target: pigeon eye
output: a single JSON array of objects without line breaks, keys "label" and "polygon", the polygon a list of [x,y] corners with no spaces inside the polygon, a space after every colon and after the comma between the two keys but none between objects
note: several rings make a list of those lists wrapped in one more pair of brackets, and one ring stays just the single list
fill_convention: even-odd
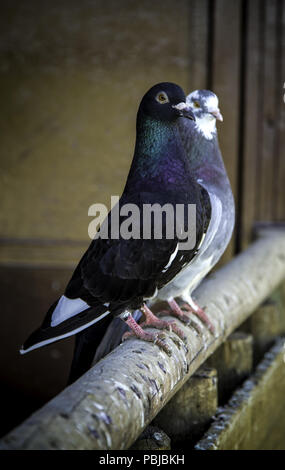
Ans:
[{"label": "pigeon eye", "polygon": [[159,92],[156,96],[155,98],[157,102],[161,103],[159,104],[164,104],[169,102],[169,100],[167,94],[164,92]]},{"label": "pigeon eye", "polygon": [[194,103],[193,103],[195,108],[200,108],[200,103],[198,101],[194,101]]}]

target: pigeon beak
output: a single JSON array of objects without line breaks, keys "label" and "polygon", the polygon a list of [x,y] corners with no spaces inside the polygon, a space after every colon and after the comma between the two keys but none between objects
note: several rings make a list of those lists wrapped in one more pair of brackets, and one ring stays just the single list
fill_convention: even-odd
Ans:
[{"label": "pigeon beak", "polygon": [[223,117],[219,109],[220,108],[216,108],[216,109],[209,110],[209,113],[213,115],[217,120],[222,121],[223,121]]},{"label": "pigeon beak", "polygon": [[191,109],[185,102],[181,102],[176,105],[171,106],[178,111],[178,115],[195,121],[195,117],[192,110]]}]

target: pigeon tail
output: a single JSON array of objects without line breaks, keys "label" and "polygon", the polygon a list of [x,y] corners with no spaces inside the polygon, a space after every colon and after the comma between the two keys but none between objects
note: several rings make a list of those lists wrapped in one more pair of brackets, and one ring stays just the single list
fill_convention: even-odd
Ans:
[{"label": "pigeon tail", "polygon": [[25,354],[31,351],[78,333],[96,323],[110,313],[104,305],[93,306],[91,307],[81,299],[69,299],[63,296],[52,305],[47,313],[42,326],[33,332],[20,349],[20,354]]}]

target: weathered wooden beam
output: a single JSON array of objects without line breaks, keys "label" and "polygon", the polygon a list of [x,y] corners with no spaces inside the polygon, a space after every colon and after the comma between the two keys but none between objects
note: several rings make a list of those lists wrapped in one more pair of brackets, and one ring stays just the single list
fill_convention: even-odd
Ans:
[{"label": "weathered wooden beam", "polygon": [[249,376],[252,370],[253,362],[253,340],[252,335],[238,331],[231,334],[221,346],[210,356],[206,362],[207,365],[216,369],[218,374],[218,400],[219,404],[225,403],[229,398],[234,389],[239,385]]},{"label": "weathered wooden beam", "polygon": [[163,430],[158,427],[150,425],[146,428],[143,432],[131,447],[130,450],[171,450],[171,440],[167,434]]},{"label": "weathered wooden beam", "polygon": [[273,344],[277,336],[280,336],[285,333],[285,311],[282,304],[280,292],[277,291],[258,308],[245,323],[243,329],[251,333],[253,337],[253,354],[254,364],[256,364],[260,361],[264,354]]},{"label": "weathered wooden beam", "polygon": [[202,283],[197,291],[196,298],[200,305],[204,306],[215,327],[215,337],[201,324],[202,335],[193,329],[178,322],[187,339],[187,348],[174,333],[165,332],[165,338],[172,352],[170,357],[153,344],[133,339],[127,341],[98,363],[79,380],[67,388],[22,424],[3,438],[0,444],[0,449],[126,449],[131,445],[162,408],[206,359],[224,340],[237,327],[254,311],[285,278],[285,236],[283,231],[268,231],[245,251]]},{"label": "weathered wooden beam", "polygon": [[284,401],[285,379],[285,347],[284,339],[279,338],[270,351],[266,353],[264,359],[258,366],[254,374],[244,382],[243,386],[235,392],[227,405],[219,410],[212,425],[202,439],[196,444],[195,449],[200,450],[255,450],[259,449],[268,450],[284,449],[285,443],[285,414]]},{"label": "weathered wooden beam", "polygon": [[157,426],[165,431],[173,443],[178,443],[181,447],[185,442],[194,444],[203,434],[210,424],[212,417],[216,414],[218,402],[217,371],[212,368],[206,367],[202,365],[189,379],[184,385],[165,406],[156,417],[153,422]]}]

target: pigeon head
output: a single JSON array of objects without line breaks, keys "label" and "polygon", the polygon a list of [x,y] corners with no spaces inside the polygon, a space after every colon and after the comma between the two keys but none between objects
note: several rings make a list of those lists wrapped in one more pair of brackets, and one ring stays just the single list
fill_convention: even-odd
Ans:
[{"label": "pigeon head", "polygon": [[213,136],[216,132],[216,120],[224,121],[221,113],[220,113],[218,97],[212,91],[206,90],[195,90],[187,96],[186,101],[187,105],[191,108],[195,117],[197,129],[208,139],[212,139]]},{"label": "pigeon head", "polygon": [[149,89],[142,99],[139,109],[138,115],[141,116],[142,113],[149,117],[159,121],[166,121],[170,122],[174,121],[179,117],[184,117],[195,121],[195,118],[192,110],[186,103],[186,98],[184,92],[181,87],[173,83],[163,82],[156,85]]}]

